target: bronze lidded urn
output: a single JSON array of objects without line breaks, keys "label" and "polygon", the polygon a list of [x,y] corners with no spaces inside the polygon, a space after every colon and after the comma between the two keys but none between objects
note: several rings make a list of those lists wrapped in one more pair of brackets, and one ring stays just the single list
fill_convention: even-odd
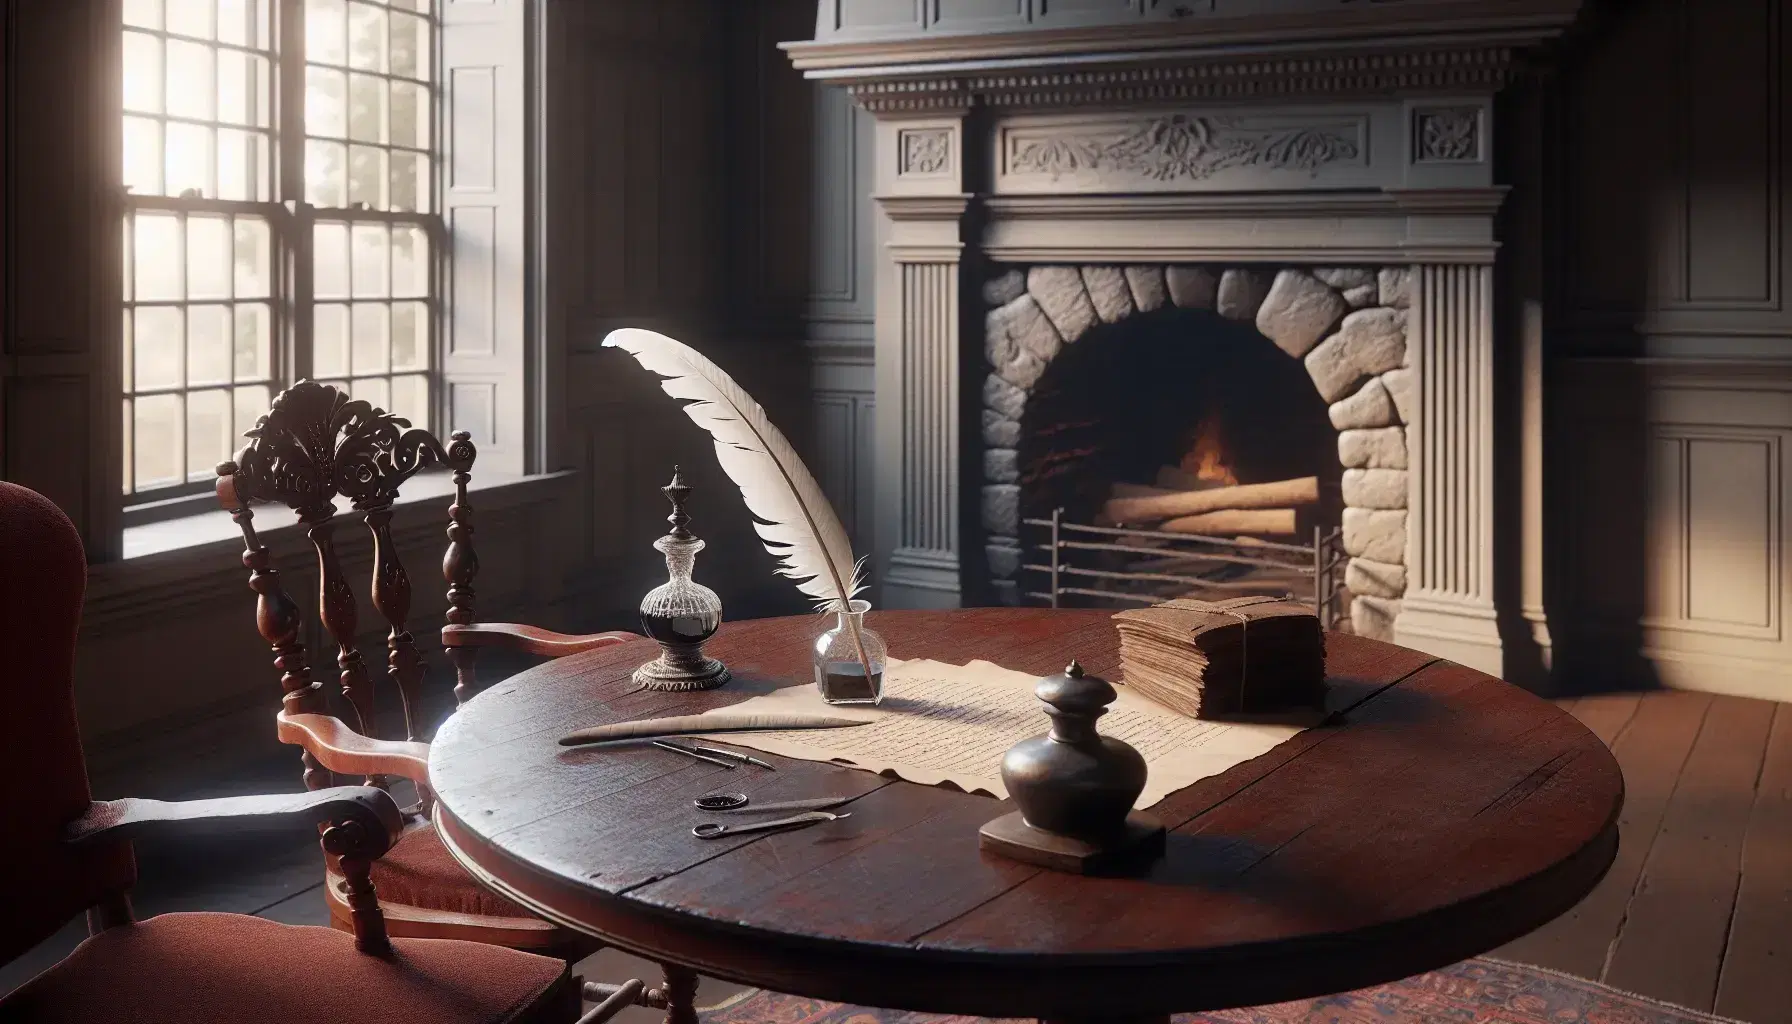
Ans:
[{"label": "bronze lidded urn", "polygon": [[1018,810],[987,823],[980,832],[981,847],[1004,856],[1071,873],[1090,873],[1157,856],[1163,848],[1165,830],[1159,821],[1131,809],[1144,788],[1148,769],[1142,756],[1123,740],[1100,735],[1095,724],[1118,695],[1109,681],[1088,674],[1073,660],[1064,673],[1040,679],[1034,692],[1046,705],[1051,724],[1050,732],[1018,743],[1005,754],[1001,766],[1002,779]]}]

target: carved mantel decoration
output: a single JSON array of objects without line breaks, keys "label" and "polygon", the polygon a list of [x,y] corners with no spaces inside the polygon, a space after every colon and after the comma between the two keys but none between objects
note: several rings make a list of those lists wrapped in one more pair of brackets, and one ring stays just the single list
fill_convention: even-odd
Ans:
[{"label": "carved mantel decoration", "polygon": [[1053,180],[1078,171],[1117,171],[1170,182],[1180,179],[1201,180],[1233,167],[1257,167],[1313,173],[1328,163],[1360,160],[1365,146],[1354,123],[1341,128],[1321,126],[1274,127],[1254,126],[1236,120],[1172,113],[1127,126],[1119,135],[1070,133],[1029,137],[1010,135],[1006,161],[1009,172],[1045,174]]},{"label": "carved mantel decoration", "polygon": [[868,0],[818,2],[816,38],[784,45],[809,78],[844,87],[876,120],[876,185],[882,258],[876,282],[876,569],[884,606],[938,607],[994,597],[1007,533],[989,528],[990,448],[1005,448],[959,416],[986,404],[977,391],[1013,372],[987,355],[1000,349],[960,304],[1013,265],[1100,281],[1200,266],[1249,277],[1394,275],[1411,281],[1404,331],[1412,394],[1389,431],[1404,431],[1407,498],[1372,511],[1405,521],[1405,557],[1382,544],[1382,560],[1405,567],[1403,587],[1378,593],[1397,641],[1498,673],[1502,667],[1492,584],[1493,268],[1503,190],[1494,178],[1493,96],[1577,16],[1581,0],[1307,0],[1084,4],[947,5]]}]

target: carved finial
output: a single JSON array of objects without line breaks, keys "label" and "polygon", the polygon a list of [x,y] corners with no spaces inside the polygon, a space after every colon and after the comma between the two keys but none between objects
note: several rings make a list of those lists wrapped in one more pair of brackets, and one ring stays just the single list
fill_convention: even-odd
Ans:
[{"label": "carved finial", "polygon": [[672,504],[672,512],[667,521],[673,527],[670,536],[680,540],[686,540],[694,536],[685,528],[691,520],[685,509],[685,504],[691,492],[691,488],[683,482],[679,467],[675,465],[672,481],[661,490]]}]

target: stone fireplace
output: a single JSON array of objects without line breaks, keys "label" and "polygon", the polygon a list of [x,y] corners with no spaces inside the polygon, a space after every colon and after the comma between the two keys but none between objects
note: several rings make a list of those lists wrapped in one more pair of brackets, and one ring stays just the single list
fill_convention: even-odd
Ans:
[{"label": "stone fireplace", "polygon": [[[1530,48],[1554,38],[1575,18],[1579,0],[1203,0],[1176,4],[1147,0],[831,0],[819,5],[816,40],[786,46],[809,77],[843,84],[875,119],[876,283],[876,552],[879,601],[894,608],[1015,600],[1021,519],[1047,502],[1088,503],[1113,484],[1141,484],[1127,435],[1158,461],[1188,456],[1157,449],[1201,438],[1202,428],[1116,401],[1100,409],[1075,393],[1127,373],[1148,392],[1166,377],[1209,378],[1290,413],[1282,458],[1335,485],[1334,513],[1343,530],[1355,628],[1493,672],[1503,669],[1494,595],[1494,418],[1494,392],[1496,219],[1506,195],[1495,176],[1494,98]],[[1266,374],[1256,382],[1187,360],[1178,342],[1219,347]],[[1282,438],[1269,420],[1232,432]]]},{"label": "stone fireplace", "polygon": [[[986,374],[982,382],[980,516],[991,588],[1002,603],[1020,603],[1023,550],[1020,521],[1066,507],[1073,519],[1091,522],[1113,483],[1143,483],[1157,464],[1186,461],[1191,443],[1207,439],[1230,485],[1317,474],[1339,500],[1322,502],[1321,518],[1342,523],[1351,624],[1359,633],[1390,638],[1406,587],[1407,425],[1416,409],[1407,340],[1412,278],[1408,267],[1233,268],[1179,265],[1057,266],[998,269],[983,287]],[[1124,346],[1129,339],[1103,336],[1150,319],[1158,320],[1158,344],[1088,357],[1091,348]],[[1199,431],[1218,407],[1232,410],[1224,438]],[[1052,385],[1047,383],[1061,355],[1081,364]],[[1038,417],[1039,392],[1059,408]],[[1043,429],[1070,440],[1041,441]]]}]

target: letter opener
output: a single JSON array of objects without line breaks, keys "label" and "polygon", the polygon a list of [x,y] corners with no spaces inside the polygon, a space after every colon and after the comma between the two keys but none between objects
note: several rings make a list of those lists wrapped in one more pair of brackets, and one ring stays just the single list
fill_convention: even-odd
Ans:
[{"label": "letter opener", "polygon": [[713,839],[725,836],[799,826],[850,817],[850,812],[811,811],[788,817],[740,825],[712,823],[699,824],[692,829],[692,834],[701,839]]},{"label": "letter opener", "polygon": [[737,731],[812,729],[859,726],[873,723],[871,719],[807,715],[732,714],[702,714],[612,723],[579,730],[561,738],[559,745],[570,746],[619,740]]},{"label": "letter opener", "polygon": [[769,770],[776,770],[774,765],[756,757],[727,749],[696,745],[675,744],[670,741],[654,741],[655,746],[729,759],[731,761],[749,764]]},{"label": "letter opener", "polygon": [[657,740],[650,743],[654,747],[677,753],[726,768],[732,770],[738,767],[735,762],[718,757],[711,756],[710,752],[701,752],[697,749],[689,748],[661,740]]}]

